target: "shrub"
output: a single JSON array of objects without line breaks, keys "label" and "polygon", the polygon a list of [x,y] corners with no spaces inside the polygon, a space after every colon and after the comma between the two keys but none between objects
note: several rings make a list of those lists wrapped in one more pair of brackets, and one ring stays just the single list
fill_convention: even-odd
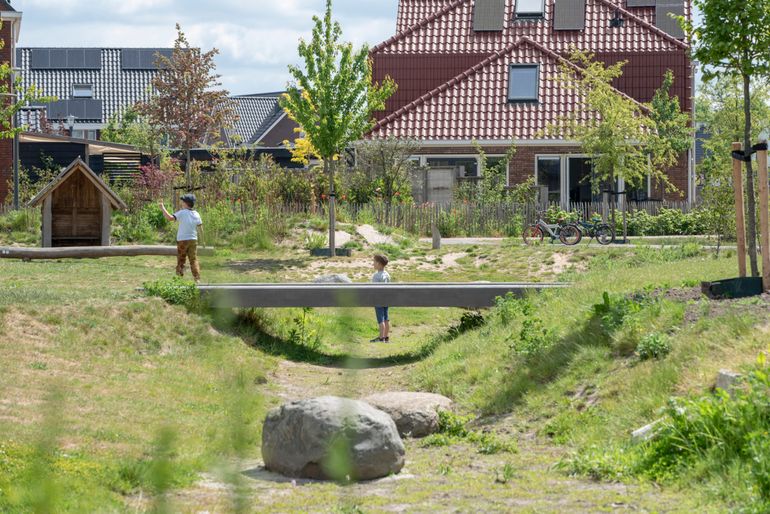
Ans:
[{"label": "shrub", "polygon": [[521,316],[529,316],[534,312],[534,308],[529,300],[515,297],[511,292],[505,296],[496,298],[495,301],[494,315],[499,318],[503,325],[508,325]]},{"label": "shrub", "polygon": [[479,312],[466,312],[462,314],[459,323],[450,327],[448,331],[449,336],[453,338],[472,330],[482,327],[486,322],[484,316]]},{"label": "shrub", "polygon": [[144,283],[143,287],[148,295],[162,298],[165,301],[174,305],[182,305],[192,309],[199,305],[200,295],[198,290],[194,282],[187,281],[180,277],[174,277],[173,279],[159,280],[157,281]]},{"label": "shrub", "polygon": [[640,340],[636,352],[641,360],[657,359],[661,359],[670,353],[671,349],[670,339],[666,335],[655,332],[647,335]]},{"label": "shrub", "polygon": [[534,318],[528,317],[523,321],[521,330],[518,337],[513,342],[510,347],[515,354],[528,358],[537,355],[551,347],[556,340],[555,334],[552,330],[545,328],[542,321],[538,318]]},{"label": "shrub", "polygon": [[320,249],[325,247],[327,243],[327,239],[325,235],[317,232],[308,232],[305,237],[305,248],[309,250],[315,250]]}]

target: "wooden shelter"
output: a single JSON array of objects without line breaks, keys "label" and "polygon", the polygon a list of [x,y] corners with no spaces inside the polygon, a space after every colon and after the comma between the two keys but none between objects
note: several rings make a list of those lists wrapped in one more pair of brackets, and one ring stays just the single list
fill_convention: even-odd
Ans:
[{"label": "wooden shelter", "polygon": [[127,209],[126,205],[87,164],[78,157],[51,182],[44,187],[29,203],[30,208],[42,205],[42,247],[97,246],[110,246],[111,213],[113,209]]}]

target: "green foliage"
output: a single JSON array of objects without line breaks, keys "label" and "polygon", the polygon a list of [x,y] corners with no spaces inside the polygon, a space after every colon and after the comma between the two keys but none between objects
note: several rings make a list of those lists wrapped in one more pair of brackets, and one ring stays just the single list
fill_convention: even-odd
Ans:
[{"label": "green foliage", "polygon": [[646,293],[636,293],[631,295],[613,294],[604,291],[602,298],[604,302],[593,305],[593,313],[600,319],[601,325],[606,334],[611,334],[618,330],[623,324],[626,319],[641,312],[644,308],[653,304],[656,300]]},{"label": "green foliage", "polygon": [[502,297],[495,298],[495,305],[493,313],[494,317],[498,318],[503,326],[508,326],[516,319],[523,316],[530,316],[534,311],[534,307],[529,299],[525,298],[519,298],[513,295],[513,293],[509,293]]},{"label": "green foliage", "polygon": [[411,178],[417,167],[412,157],[420,146],[417,142],[406,139],[384,138],[361,142],[356,144],[356,167],[349,177],[350,191],[346,198],[359,203],[367,203],[377,200],[383,200],[386,204],[412,202],[412,195]]},{"label": "green foliage", "polygon": [[503,439],[490,432],[480,432],[467,427],[473,420],[473,416],[460,416],[449,411],[439,411],[439,431],[423,439],[421,444],[425,447],[448,446],[465,442],[475,445],[479,454],[516,453],[518,450],[514,440]]},{"label": "green foliage", "polygon": [[[716,214],[711,208],[701,208],[685,213],[678,209],[662,208],[657,215],[651,215],[644,211],[637,211],[627,214],[627,222],[628,236],[669,236],[692,235],[709,235],[717,233],[716,222],[719,218],[715,218]],[[622,232],[622,219],[618,218],[616,222],[616,233]]]},{"label": "green foliage", "polygon": [[323,248],[326,244],[327,237],[324,234],[312,231],[313,232],[309,232],[305,235],[304,244],[305,248],[309,250],[315,250]]},{"label": "green foliage", "polygon": [[539,354],[549,349],[556,341],[556,336],[553,330],[545,327],[543,321],[536,317],[526,317],[522,323],[522,328],[517,339],[516,337],[511,344],[511,349],[515,354],[526,358],[530,358]]},{"label": "green foliage", "polygon": [[486,321],[484,317],[480,312],[473,311],[469,311],[463,313],[458,324],[451,326],[448,330],[449,337],[453,338],[472,330],[475,330],[485,325]]},{"label": "green foliage", "polygon": [[175,277],[170,279],[148,282],[143,285],[145,291],[148,295],[159,297],[173,305],[182,305],[191,308],[196,307],[200,301],[200,294],[194,282],[186,281],[180,277]]},{"label": "green foliage", "polygon": [[303,308],[300,315],[293,318],[293,326],[289,331],[288,338],[289,342],[297,346],[303,346],[313,350],[317,350],[321,344],[320,336],[317,330],[312,327],[315,325],[312,308]]},{"label": "green foliage", "polygon": [[640,340],[636,350],[637,354],[641,360],[658,359],[662,359],[671,352],[671,343],[669,338],[664,334],[655,332],[647,335]]}]

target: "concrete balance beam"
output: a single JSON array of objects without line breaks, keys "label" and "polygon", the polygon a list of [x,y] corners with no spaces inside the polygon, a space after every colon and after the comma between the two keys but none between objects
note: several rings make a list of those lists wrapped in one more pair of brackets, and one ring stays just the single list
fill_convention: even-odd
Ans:
[{"label": "concrete balance beam", "polygon": [[[21,247],[0,247],[0,259],[44,260],[73,258],[74,259],[93,259],[115,257],[154,256],[177,256],[177,250],[176,246],[165,246],[151,245],[135,246],[106,246],[39,248]],[[205,247],[200,247],[197,254],[205,256],[214,254],[213,248]]]},{"label": "concrete balance beam", "polygon": [[225,308],[273,308],[296,307],[371,307],[380,306],[403,307],[447,307],[478,308],[494,306],[496,298],[510,293],[517,297],[521,297],[528,293],[567,287],[565,283],[402,283],[380,284],[362,283],[358,284],[236,284],[202,285],[199,289],[203,297],[209,299],[214,307]]}]

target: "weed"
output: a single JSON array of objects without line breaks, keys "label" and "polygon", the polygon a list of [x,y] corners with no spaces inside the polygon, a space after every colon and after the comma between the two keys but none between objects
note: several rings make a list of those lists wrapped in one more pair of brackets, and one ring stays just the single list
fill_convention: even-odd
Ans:
[{"label": "weed", "polygon": [[441,464],[438,469],[438,473],[443,476],[447,476],[451,474],[452,472],[452,468],[450,464]]},{"label": "weed", "polygon": [[316,232],[308,232],[305,237],[304,245],[307,250],[317,250],[325,247],[327,243],[326,242],[326,237],[324,234]]},{"label": "weed", "polygon": [[516,475],[516,468],[510,463],[506,463],[502,468],[495,471],[495,482],[501,484],[506,484],[513,479]]},{"label": "weed", "polygon": [[669,338],[664,334],[655,332],[649,334],[642,338],[637,347],[636,352],[640,359],[641,360],[658,359],[662,359],[671,352],[671,344]]},{"label": "weed", "polygon": [[145,292],[151,296],[156,296],[161,298],[172,305],[182,305],[187,307],[193,309],[199,306],[200,294],[194,282],[187,281],[180,277],[175,277],[170,279],[147,282],[144,285]]},{"label": "weed", "polygon": [[495,303],[494,313],[503,325],[509,325],[517,318],[523,316],[529,316],[534,312],[534,308],[531,302],[527,299],[516,298],[511,292],[505,296],[496,298]]},{"label": "weed", "polygon": [[448,330],[448,334],[450,338],[454,338],[466,332],[480,328],[486,323],[484,316],[479,312],[474,311],[472,312],[467,312],[463,313],[458,324],[451,326]]},{"label": "weed", "polygon": [[38,370],[42,371],[47,370],[47,365],[45,362],[35,361],[37,362],[33,362],[30,366],[31,369]]},{"label": "weed", "polygon": [[476,446],[478,453],[490,455],[503,452],[508,453],[516,453],[517,447],[513,440],[504,440],[489,432],[481,432],[469,429],[467,425],[473,420],[473,416],[460,416],[448,411],[439,411],[439,431],[423,439],[422,447],[436,447],[449,446],[463,442],[467,442]]},{"label": "weed", "polygon": [[545,327],[542,321],[538,318],[528,318],[523,321],[521,330],[517,339],[515,339],[511,345],[512,351],[516,354],[525,357],[532,357],[548,349],[555,343],[556,339],[554,331]]},{"label": "weed", "polygon": [[317,350],[321,344],[320,336],[317,331],[311,328],[312,322],[312,308],[303,308],[301,314],[293,319],[294,326],[289,330],[289,340],[293,345],[305,346],[312,350]]}]

